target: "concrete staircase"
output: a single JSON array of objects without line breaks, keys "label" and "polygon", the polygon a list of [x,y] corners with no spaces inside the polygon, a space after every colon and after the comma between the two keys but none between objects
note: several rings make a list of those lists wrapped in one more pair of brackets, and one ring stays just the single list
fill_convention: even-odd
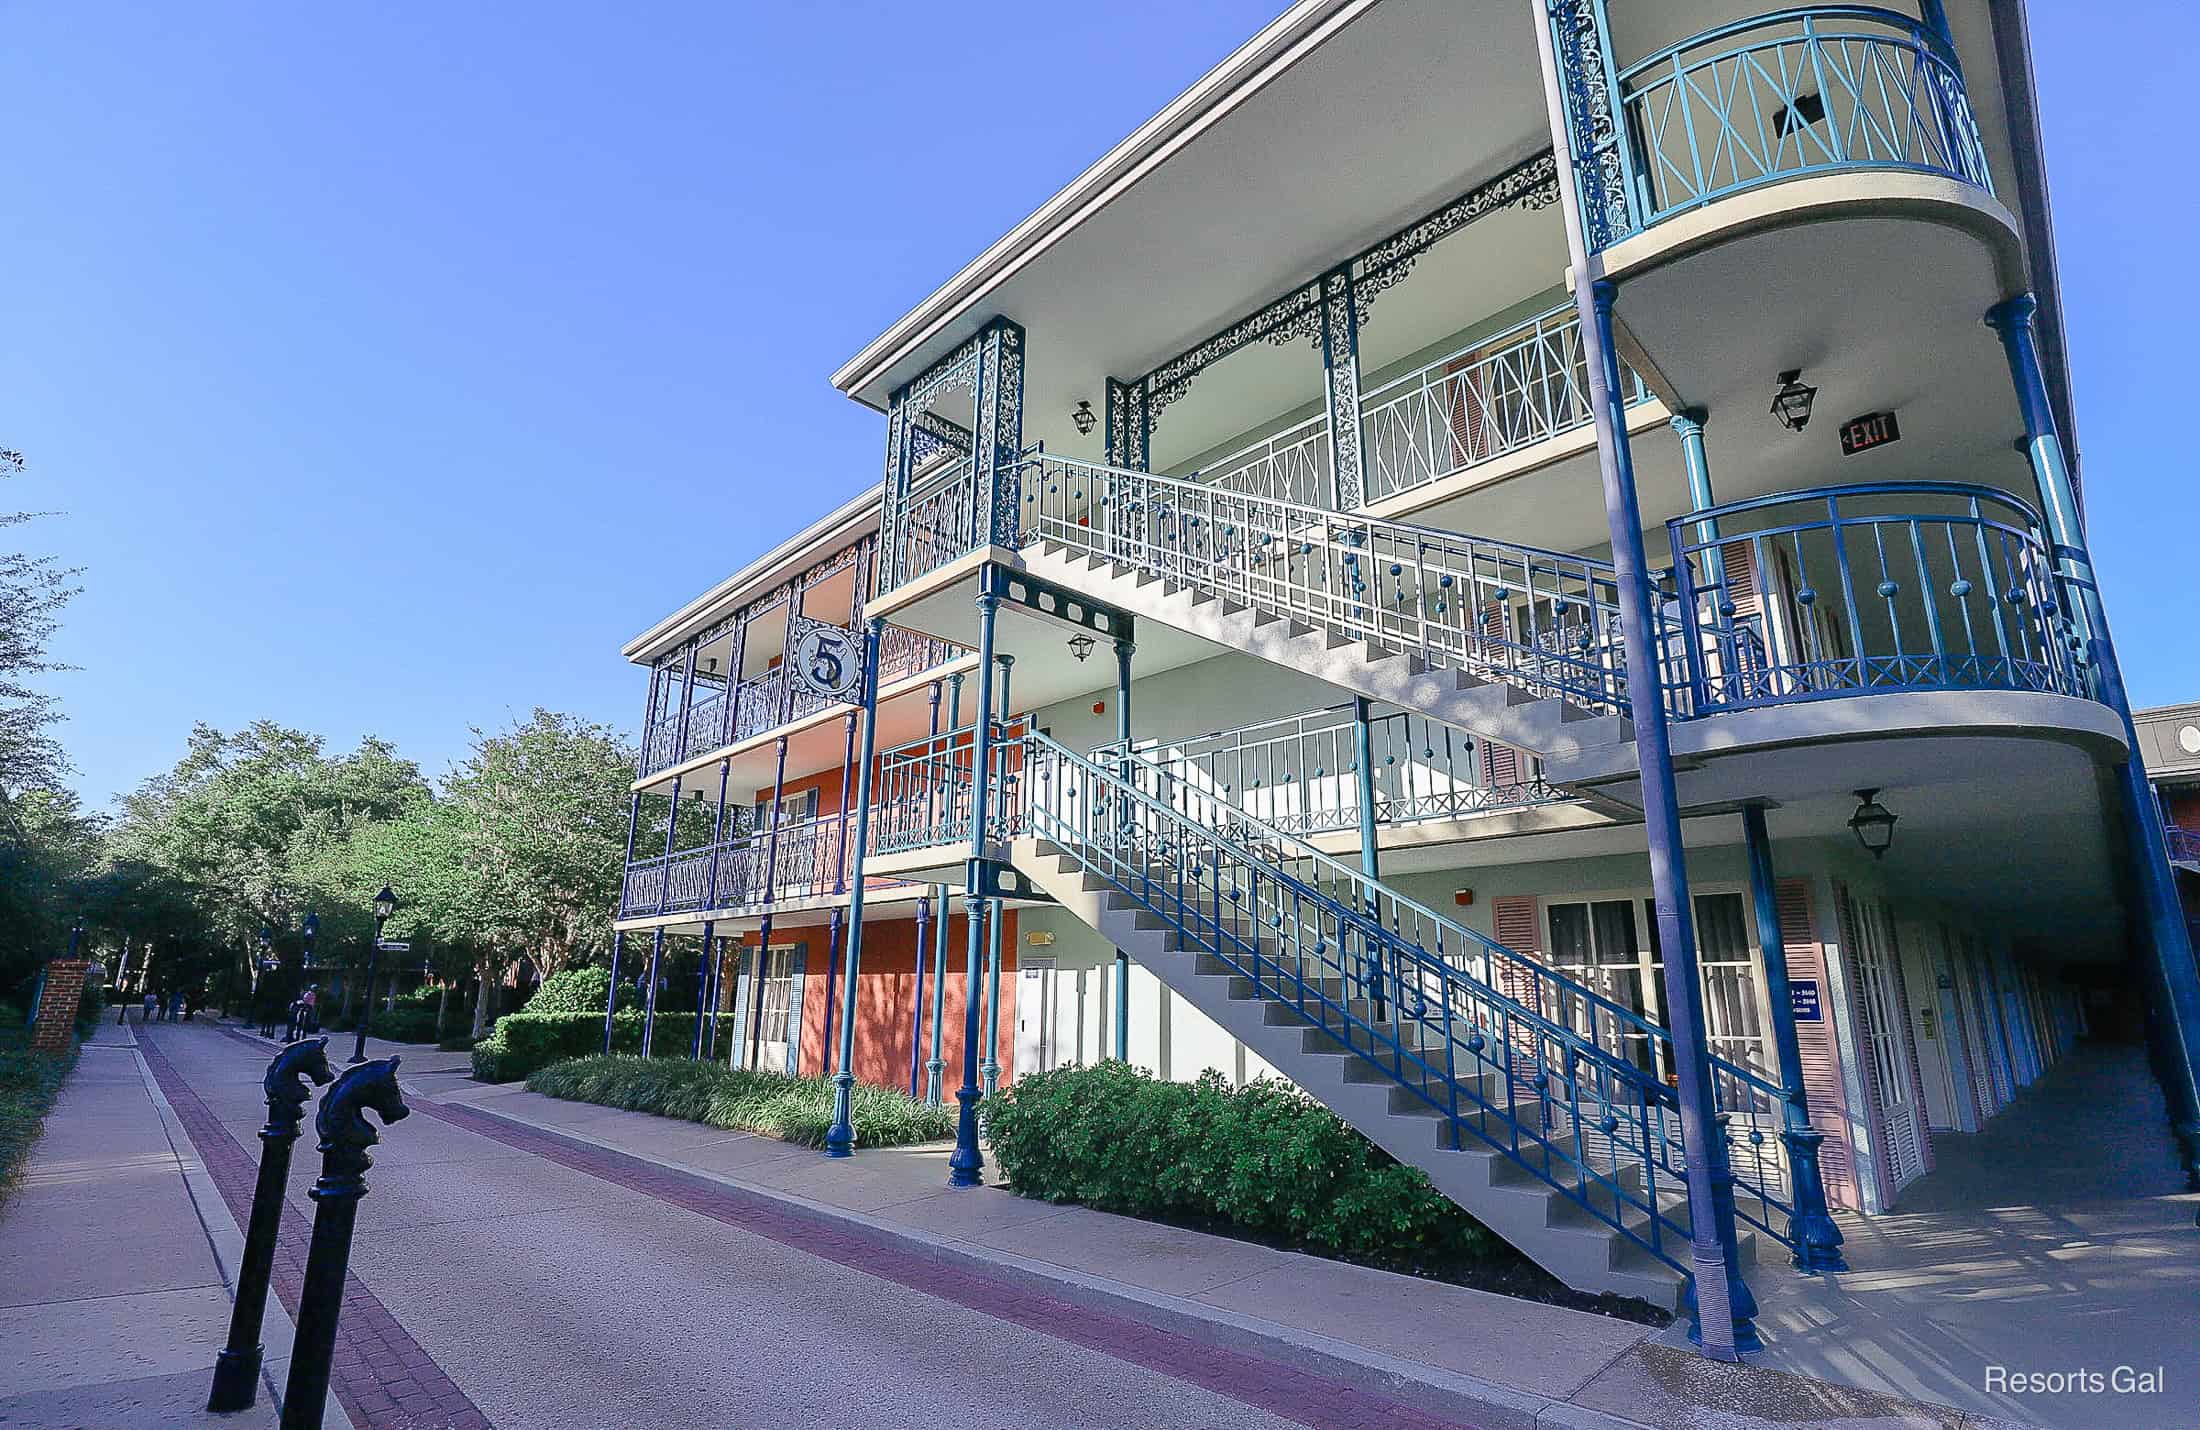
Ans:
[{"label": "concrete staircase", "polygon": [[[1657,1240],[1669,1256],[1685,1263],[1686,1246],[1672,1228],[1686,1225],[1686,1207],[1678,1185],[1656,1196],[1662,1228],[1636,1206],[1615,1211],[1613,1195],[1578,1176],[1564,1154],[1595,1130],[1571,1126],[1563,1105],[1542,1106],[1527,1087],[1488,1065],[1454,1079],[1408,1066],[1403,1077],[1379,1058],[1371,1033],[1342,1024],[1326,1031],[1300,1010],[1295,998],[1326,998],[1365,1021],[1368,1000],[1352,997],[1341,975],[1319,974],[1292,988],[1261,988],[1217,952],[1217,939],[1190,931],[1203,923],[1180,908],[1166,913],[1089,868],[1086,860],[1048,839],[1032,836],[1014,842],[1009,857],[1039,888],[1398,1160],[1424,1170],[1438,1190],[1561,1281],[1578,1290],[1635,1297],[1667,1309],[1678,1309],[1687,1278],[1640,1243]],[[1643,1168],[1625,1163],[1615,1173],[1619,1185],[1641,1196]],[[1408,1023],[1404,1036],[1417,1047],[1443,1037]],[[1453,1103],[1453,1083],[1461,1113],[1458,1133],[1446,1111]],[[1211,898],[1190,905],[1200,915],[1217,913]],[[1542,1142],[1519,1136],[1520,1128],[1542,1128]],[[1754,1239],[1744,1231],[1743,1256],[1754,1259]]]},{"label": "concrete staircase", "polygon": [[1135,615],[1293,670],[1301,671],[1374,701],[1405,709],[1555,762],[1568,763],[1617,750],[1632,741],[1632,724],[1625,716],[1599,713],[1560,696],[1539,694],[1510,679],[1501,668],[1451,665],[1354,635],[1335,626],[1315,626],[1295,616],[1118,559],[1113,559],[1042,537],[1023,549],[1024,566],[1031,574]]}]

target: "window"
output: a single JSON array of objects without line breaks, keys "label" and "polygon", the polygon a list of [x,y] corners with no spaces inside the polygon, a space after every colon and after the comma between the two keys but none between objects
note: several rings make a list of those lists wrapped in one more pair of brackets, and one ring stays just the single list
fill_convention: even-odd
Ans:
[{"label": "window", "polygon": [[[1562,972],[1626,1011],[1662,1028],[1665,1024],[1663,968],[1654,901],[1645,899],[1548,904],[1552,961]],[[1706,1031],[1711,1053],[1771,1078],[1773,1074],[1764,984],[1744,899],[1738,892],[1698,895],[1694,901],[1699,970],[1703,982]],[[1663,1043],[1653,1066],[1648,1035],[1610,1026],[1625,1021],[1608,1015],[1592,1023],[1586,1004],[1565,1010],[1568,1024],[1609,1051],[1617,1034],[1625,1057],[1670,1082],[1675,1071]]]}]

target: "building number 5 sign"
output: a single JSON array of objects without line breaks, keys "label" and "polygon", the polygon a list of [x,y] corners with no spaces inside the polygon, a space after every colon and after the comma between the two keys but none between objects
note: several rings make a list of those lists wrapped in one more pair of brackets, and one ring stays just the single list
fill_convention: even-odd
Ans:
[{"label": "building number 5 sign", "polygon": [[816,694],[830,700],[850,699],[861,682],[861,649],[857,633],[846,628],[822,623],[805,623],[796,636],[791,653],[794,676],[804,686]]}]

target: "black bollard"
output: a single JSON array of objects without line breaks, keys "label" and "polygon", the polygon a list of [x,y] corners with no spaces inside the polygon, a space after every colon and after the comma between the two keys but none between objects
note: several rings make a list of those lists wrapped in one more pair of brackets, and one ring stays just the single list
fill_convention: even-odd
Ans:
[{"label": "black bollard", "polygon": [[398,1056],[348,1066],[321,1100],[316,1119],[324,1170],[310,1193],[317,1206],[301,1295],[292,1358],[282,1406],[280,1430],[318,1430],[322,1423],[358,1201],[367,1191],[363,1173],[373,1164],[368,1149],[380,1139],[363,1114],[371,1107],[386,1126],[409,1115],[396,1080]]},{"label": "black bollard", "polygon": [[311,1091],[306,1080],[325,1086],[335,1078],[326,1056],[326,1038],[291,1043],[273,1058],[263,1079],[269,1119],[260,1133],[263,1148],[239,1274],[227,1347],[219,1355],[207,1409],[217,1413],[246,1409],[254,1403],[263,1356],[260,1334],[292,1153]]}]

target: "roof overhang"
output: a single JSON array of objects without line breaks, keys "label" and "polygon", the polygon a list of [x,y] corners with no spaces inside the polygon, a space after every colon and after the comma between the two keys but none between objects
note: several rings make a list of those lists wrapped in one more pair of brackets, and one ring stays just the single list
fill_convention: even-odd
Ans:
[{"label": "roof overhang", "polygon": [[880,520],[881,490],[873,484],[850,501],[751,561],[716,586],[624,644],[621,654],[632,663],[647,665],[669,650],[675,649],[701,630],[789,579],[824,556],[876,530]]},{"label": "roof overhang", "polygon": [[991,293],[1084,221],[1134,185],[1372,6],[1378,0],[1301,0],[1239,48],[861,350],[832,376],[835,387],[882,411],[890,395],[889,375],[907,368],[913,355],[938,342],[957,320],[980,310]]}]

